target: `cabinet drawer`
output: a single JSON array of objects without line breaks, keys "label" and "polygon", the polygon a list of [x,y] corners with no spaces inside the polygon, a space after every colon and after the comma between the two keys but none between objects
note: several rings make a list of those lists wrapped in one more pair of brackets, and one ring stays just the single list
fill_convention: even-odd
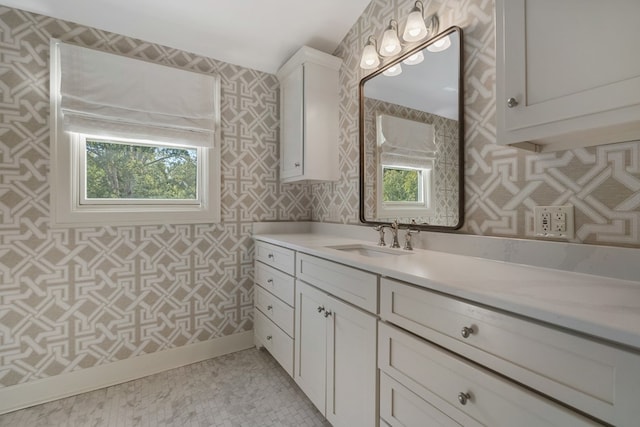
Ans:
[{"label": "cabinet drawer", "polygon": [[427,401],[440,409],[462,425],[480,425],[494,427],[591,426],[600,425],[576,413],[477,366],[469,363],[449,352],[398,329],[385,324],[379,324],[379,366],[381,370]]},{"label": "cabinet drawer", "polygon": [[372,313],[377,313],[377,275],[309,255],[299,253],[297,257],[296,277],[337,297]]},{"label": "cabinet drawer", "polygon": [[290,376],[293,376],[293,354],[294,350],[293,343],[293,339],[286,334],[258,310],[254,310],[254,340],[257,346],[264,346],[280,364]]},{"label": "cabinet drawer", "polygon": [[257,241],[255,245],[255,259],[280,270],[288,274],[293,275],[295,270],[295,252],[289,249],[268,243]]},{"label": "cabinet drawer", "polygon": [[385,421],[385,425],[393,427],[421,427],[425,426],[442,427],[460,427],[461,425],[445,414],[434,406],[427,402],[392,378],[381,372],[380,377],[380,418]]},{"label": "cabinet drawer", "polygon": [[293,307],[294,299],[294,277],[284,273],[260,262],[255,262],[255,282],[263,288],[267,290],[280,299],[289,305]]},{"label": "cabinet drawer", "polygon": [[284,303],[268,292],[259,286],[256,286],[254,296],[255,305],[262,313],[291,337],[293,337],[293,333],[294,313],[293,308]]},{"label": "cabinet drawer", "polygon": [[[381,279],[381,305],[380,314],[382,318],[427,339],[585,412],[616,425],[624,425],[631,413],[640,416],[639,410],[631,397],[640,385],[640,356],[553,328],[468,303],[424,289],[387,279]],[[463,328],[467,328],[468,334],[463,335]]]}]

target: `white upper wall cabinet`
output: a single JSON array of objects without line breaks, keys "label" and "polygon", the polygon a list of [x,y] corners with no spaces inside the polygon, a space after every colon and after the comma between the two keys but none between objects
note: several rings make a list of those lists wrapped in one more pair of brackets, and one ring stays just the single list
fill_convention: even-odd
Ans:
[{"label": "white upper wall cabinet", "polygon": [[496,0],[497,52],[497,143],[503,145],[513,145],[544,151],[551,151],[640,139],[640,56],[638,50],[640,31],[637,19],[640,14],[640,2],[636,0],[614,0],[606,2],[591,0]]},{"label": "white upper wall cabinet", "polygon": [[280,155],[280,178],[284,183],[303,180],[316,181],[334,181],[339,179],[338,156],[338,115],[339,93],[338,71],[342,62],[339,58],[304,46],[278,70],[277,75],[280,82],[281,126]]}]

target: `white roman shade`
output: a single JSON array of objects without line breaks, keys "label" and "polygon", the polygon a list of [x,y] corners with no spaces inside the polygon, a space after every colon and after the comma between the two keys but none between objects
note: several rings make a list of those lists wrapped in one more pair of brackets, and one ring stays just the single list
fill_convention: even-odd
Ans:
[{"label": "white roman shade", "polygon": [[59,84],[59,114],[62,114],[64,131],[85,133],[100,136],[150,140],[175,144],[213,148],[216,120],[217,77],[183,70],[64,43],[54,39],[53,59],[58,68],[55,84]]},{"label": "white roman shade", "polygon": [[408,167],[431,168],[435,156],[436,148],[434,141],[434,130],[433,125],[379,113],[376,118],[378,151],[380,156],[380,161],[383,165],[404,166]]}]

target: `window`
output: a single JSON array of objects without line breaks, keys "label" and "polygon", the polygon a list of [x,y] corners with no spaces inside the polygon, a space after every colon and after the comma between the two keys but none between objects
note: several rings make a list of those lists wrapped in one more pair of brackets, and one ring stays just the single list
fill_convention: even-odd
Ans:
[{"label": "window", "polygon": [[80,135],[80,151],[84,153],[80,158],[82,162],[79,169],[80,195],[80,203],[86,205],[118,202],[122,204],[197,204],[202,197],[199,193],[199,182],[198,171],[201,167],[199,160],[198,149],[192,149],[167,145],[152,145],[129,141],[107,140]]},{"label": "window", "polygon": [[376,117],[377,141],[377,218],[424,218],[434,214],[431,206],[432,184],[432,173],[436,149],[434,138],[433,126],[430,124],[379,113]]},{"label": "window", "polygon": [[186,71],[71,45],[51,40],[51,73],[52,119],[51,148],[52,222],[54,226],[155,224],[162,223],[203,223],[220,222],[219,82],[217,77]]},{"label": "window", "polygon": [[416,217],[423,217],[430,214],[431,186],[431,168],[388,165],[381,165],[380,172],[378,199],[378,217],[387,218],[399,217],[403,218]]}]

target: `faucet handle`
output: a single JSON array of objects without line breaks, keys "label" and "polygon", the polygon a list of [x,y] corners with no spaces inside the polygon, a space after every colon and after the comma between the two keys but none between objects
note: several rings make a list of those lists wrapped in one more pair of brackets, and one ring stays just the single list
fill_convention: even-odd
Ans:
[{"label": "faucet handle", "polygon": [[413,234],[417,234],[420,233],[420,229],[412,229],[411,225],[417,225],[414,219],[412,219],[410,225],[406,227],[405,242],[404,249],[407,250],[413,250],[412,243],[412,238]]},{"label": "faucet handle", "polygon": [[385,224],[381,224],[374,227],[373,228],[374,230],[379,232],[379,239],[378,246],[386,246],[385,237]]}]

